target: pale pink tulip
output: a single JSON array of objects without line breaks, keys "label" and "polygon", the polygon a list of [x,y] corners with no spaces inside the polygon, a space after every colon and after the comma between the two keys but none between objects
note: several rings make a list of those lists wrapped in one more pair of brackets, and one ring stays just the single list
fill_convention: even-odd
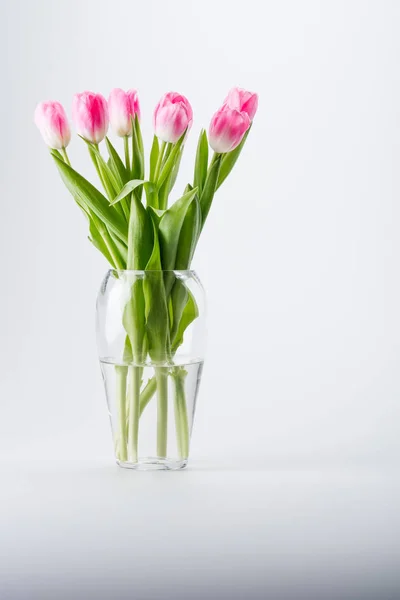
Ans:
[{"label": "pale pink tulip", "polygon": [[251,121],[253,120],[258,107],[258,95],[249,91],[245,90],[241,88],[236,87],[231,89],[225,101],[225,102],[230,108],[238,110],[240,112],[246,112],[248,115]]},{"label": "pale pink tulip", "polygon": [[156,136],[164,142],[176,143],[182,135],[186,129],[190,129],[193,118],[193,112],[190,104],[186,97],[175,92],[169,92],[162,97],[156,107],[154,113],[154,128]]},{"label": "pale pink tulip", "polygon": [[239,145],[244,135],[248,129],[251,123],[249,116],[246,112],[241,112],[235,109],[230,108],[226,103],[213,116],[210,124],[209,133],[209,143],[213,150],[218,153],[226,153],[231,151]]},{"label": "pale pink tulip", "polygon": [[120,137],[129,136],[132,134],[132,119],[136,114],[140,120],[140,109],[138,95],[136,90],[132,89],[126,92],[120,88],[116,88],[111,91],[108,101],[108,106],[110,123],[115,133]]},{"label": "pale pink tulip", "polygon": [[71,137],[69,123],[64,109],[60,102],[52,101],[38,103],[34,115],[34,120],[45,142],[50,148],[60,150],[68,146]]},{"label": "pale pink tulip", "polygon": [[96,144],[102,141],[107,133],[109,121],[107,103],[105,99],[101,94],[97,94],[87,91],[75,95],[73,99],[72,112],[73,120],[78,133],[88,141]]}]

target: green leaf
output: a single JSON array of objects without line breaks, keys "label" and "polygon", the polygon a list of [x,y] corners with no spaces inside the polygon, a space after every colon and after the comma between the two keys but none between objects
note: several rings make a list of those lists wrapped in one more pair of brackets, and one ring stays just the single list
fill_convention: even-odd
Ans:
[{"label": "green leaf", "polygon": [[[180,270],[185,270],[189,269],[200,233],[201,229],[201,214],[200,205],[197,195],[189,206],[181,229],[175,265],[175,269]],[[171,292],[171,306],[172,320],[171,339],[174,339],[177,334],[178,329],[188,298],[188,291],[184,282],[175,278]]]},{"label": "green leaf", "polygon": [[92,238],[88,237],[95,247],[107,258],[111,265],[111,266],[117,269],[126,269],[126,247],[114,234],[110,233],[104,224],[94,213],[89,211],[88,216],[90,233]]},{"label": "green leaf", "polygon": [[89,230],[90,234],[89,239],[92,244],[100,251],[112,267],[117,268],[111,255],[103,239],[95,225],[92,219],[89,219]]},{"label": "green leaf", "polygon": [[184,270],[189,269],[201,230],[201,214],[200,203],[196,195],[188,207],[180,232],[179,239],[174,268],[178,270]]},{"label": "green leaf", "polygon": [[189,291],[184,281],[176,278],[173,283],[173,286],[170,295],[170,319],[172,324],[170,330],[170,336],[171,340],[174,340],[178,334],[179,327],[189,296]]},{"label": "green leaf", "polygon": [[115,245],[121,259],[121,263],[120,269],[126,269],[127,267],[127,258],[128,252],[127,245],[123,243],[120,239],[111,232],[108,232],[111,238],[114,245]]},{"label": "green leaf", "polygon": [[110,207],[109,203],[105,197],[89,182],[72,168],[61,160],[54,154],[52,154],[64,182],[71,194],[77,199],[78,203],[98,216],[101,221],[126,244],[127,242],[127,225],[123,217]]},{"label": "green leaf", "polygon": [[[98,145],[90,142],[81,136],[78,136],[85,142],[88,147],[89,152],[103,186],[110,202],[114,199],[116,195],[122,187],[123,183],[119,176],[119,173],[114,173],[112,168],[106,163],[98,149]],[[119,205],[114,209],[127,221],[127,215],[124,211],[125,206]]]},{"label": "green leaf", "polygon": [[138,197],[134,194],[132,194],[130,213],[129,229],[128,234],[128,248],[127,269],[131,270],[145,270],[152,253],[154,244],[153,235],[153,222],[150,215],[146,210]]},{"label": "green leaf", "polygon": [[239,145],[232,151],[223,155],[221,166],[218,178],[217,189],[221,186],[232,170],[241,152],[249,134],[252,125],[250,125],[249,129],[248,129]]},{"label": "green leaf", "polygon": [[91,143],[83,137],[79,136],[85,143],[89,148],[96,158],[98,162],[98,166],[102,177],[109,191],[112,198],[114,198],[121,188],[123,184],[122,180],[119,176],[115,175],[111,169],[102,156],[96,144]]},{"label": "green leaf", "polygon": [[170,175],[158,191],[158,201],[159,209],[163,210],[167,209],[169,190],[170,179],[172,175],[172,172]]},{"label": "green leaf", "polygon": [[157,208],[158,210],[158,203],[157,190],[155,186],[151,182],[147,182],[149,183],[149,185],[145,185],[144,188],[146,195],[146,206],[149,207]]},{"label": "green leaf", "polygon": [[[157,362],[164,362],[170,358],[169,320],[168,315],[167,301],[164,283],[163,273],[161,267],[160,249],[157,232],[157,227],[152,219],[153,229],[153,250],[147,265],[143,286],[145,299],[146,313],[146,327],[148,343],[148,349],[151,359]],[[148,208],[149,216],[151,213]]]},{"label": "green leaf", "polygon": [[149,215],[151,220],[152,225],[153,241],[153,245],[151,255],[146,266],[146,270],[150,270],[153,271],[158,270],[162,270],[161,260],[160,253],[160,247],[159,243],[158,232],[156,224],[152,216],[153,212],[151,208],[147,208],[146,211]]},{"label": "green leaf", "polygon": [[[123,354],[123,362],[125,363],[129,363],[133,361],[132,346],[129,336],[126,336]],[[124,326],[126,330],[126,326],[124,324]]]},{"label": "green leaf", "polygon": [[221,153],[217,155],[214,155],[214,158],[212,162],[208,171],[206,182],[204,188],[200,197],[200,202],[202,217],[202,227],[203,227],[209,212],[216,189],[220,168],[222,157]]},{"label": "green leaf", "polygon": [[155,172],[160,150],[159,147],[158,139],[156,135],[154,135],[150,155],[150,178],[149,176],[150,181],[154,181]]},{"label": "green leaf", "polygon": [[199,313],[197,305],[193,295],[186,287],[186,293],[188,294],[188,298],[177,327],[174,327],[175,331],[174,336],[170,339],[172,339],[171,350],[173,354],[174,354],[183,341],[184,333],[189,325],[198,317]]},{"label": "green leaf", "polygon": [[98,159],[96,156],[95,152],[92,148],[88,146],[88,151],[101,183],[110,203],[115,196],[115,192],[108,179],[103,177],[102,171],[100,168]]},{"label": "green leaf", "polygon": [[[131,200],[130,215],[128,237],[128,247],[127,270],[144,270],[146,267],[153,252],[154,244],[154,229],[151,217],[144,207],[137,195],[131,192]],[[144,359],[144,343],[146,332],[146,320],[145,283],[142,279],[136,279],[132,286],[130,299],[124,308],[123,322],[131,343],[134,362],[142,363]]]},{"label": "green leaf", "polygon": [[155,185],[150,182],[139,179],[134,179],[127,182],[119,193],[110,204],[112,206],[121,201],[133,191],[141,186],[149,186],[150,189]]},{"label": "green leaf", "polygon": [[165,212],[165,210],[163,210],[157,209],[151,206],[148,206],[147,209],[149,212],[155,224],[157,230],[158,232],[160,220],[163,216]]},{"label": "green leaf", "polygon": [[[137,113],[135,116],[135,121],[134,125],[139,149],[141,153],[142,157],[144,157],[144,150],[143,141],[140,124]],[[144,161],[143,159],[143,163],[144,165]]]},{"label": "green leaf", "polygon": [[168,193],[170,193],[175,185],[176,181],[178,175],[182,157],[183,153],[183,148],[181,148],[177,159],[172,171],[168,184]]},{"label": "green leaf", "polygon": [[[126,183],[130,179],[130,175],[116,150],[107,137],[106,139],[106,143],[109,154],[109,158],[107,162],[108,165],[115,175],[119,177],[122,182],[121,186]],[[122,210],[126,220],[129,222],[129,208],[126,198],[121,203]],[[115,194],[113,194],[114,199]]]},{"label": "green leaf", "polygon": [[157,188],[159,189],[166,180],[170,175],[178,158],[182,145],[186,136],[186,129],[185,131],[174,146],[163,166],[157,180]]},{"label": "green leaf", "polygon": [[62,155],[59,151],[55,149],[51,149],[50,152],[53,156],[57,156],[60,160],[64,160],[63,156]]},{"label": "green leaf", "polygon": [[206,131],[203,129],[200,134],[197,148],[195,164],[194,177],[194,187],[198,187],[200,197],[206,181],[208,166],[208,143]]},{"label": "green leaf", "polygon": [[193,189],[185,194],[170,207],[164,214],[159,225],[159,232],[162,261],[162,268],[165,270],[174,270],[180,234],[187,211],[197,192],[197,189]]},{"label": "green leaf", "polygon": [[[126,268],[126,258],[127,250],[126,246],[116,235],[109,231],[103,221],[92,211],[88,207],[81,199],[78,193],[74,193],[70,190],[77,204],[85,215],[88,221],[89,227],[89,241],[100,251],[113,268]],[[53,156],[59,157],[58,151],[52,151]],[[64,161],[60,154],[60,160]]]},{"label": "green leaf", "polygon": [[[143,362],[145,357],[143,352],[146,329],[145,304],[144,287],[144,281],[140,278],[136,278],[132,284],[130,292],[130,297],[124,308],[123,315],[123,324],[129,338],[132,354],[132,359],[139,364]],[[129,347],[126,343],[124,354],[129,355]]]},{"label": "green leaf", "polygon": [[105,140],[106,145],[109,156],[110,163],[110,167],[116,176],[117,174],[121,183],[121,187],[125,184],[130,180],[130,175],[127,170],[123,162],[114,146],[112,144],[108,137],[106,137]]},{"label": "green leaf", "polygon": [[131,173],[132,179],[144,179],[144,166],[143,145],[141,139],[140,127],[137,116],[136,114],[135,117],[132,121],[132,166]]}]

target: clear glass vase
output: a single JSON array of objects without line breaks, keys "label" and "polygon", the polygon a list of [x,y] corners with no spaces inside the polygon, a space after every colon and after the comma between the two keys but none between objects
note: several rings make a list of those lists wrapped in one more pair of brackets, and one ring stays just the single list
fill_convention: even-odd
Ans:
[{"label": "clear glass vase", "polygon": [[123,467],[135,469],[180,469],[187,466],[195,407],[203,366],[205,343],[205,306],[204,291],[195,271],[125,271],[109,270],[104,279],[97,299],[97,339],[99,356],[105,387],[117,464]]}]

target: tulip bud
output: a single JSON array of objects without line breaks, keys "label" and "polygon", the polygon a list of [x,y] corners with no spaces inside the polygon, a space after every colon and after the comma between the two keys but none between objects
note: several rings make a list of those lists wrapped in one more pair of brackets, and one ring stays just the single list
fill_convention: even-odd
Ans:
[{"label": "tulip bud", "polygon": [[247,112],[251,122],[253,120],[258,107],[258,94],[247,91],[241,88],[236,87],[231,89],[225,101],[225,102],[230,108],[238,110],[240,112]]},{"label": "tulip bud", "polygon": [[108,102],[108,106],[110,123],[116,135],[122,137],[132,135],[132,119],[136,114],[140,120],[140,109],[137,91],[133,89],[126,91],[116,88],[111,91]]},{"label": "tulip bud", "polygon": [[231,151],[239,145],[243,137],[250,125],[250,118],[246,112],[239,112],[238,110],[230,108],[226,103],[213,116],[210,124],[209,133],[209,143],[213,150],[218,153],[226,153]]},{"label": "tulip bud", "polygon": [[87,91],[75,95],[73,99],[72,114],[73,120],[78,133],[88,141],[97,144],[103,140],[107,132],[109,123],[107,103],[105,99],[101,94],[97,94]]},{"label": "tulip bud", "polygon": [[176,143],[182,135],[186,129],[190,129],[193,118],[193,113],[192,108],[187,98],[175,92],[169,92],[162,97],[156,107],[154,113],[154,128],[156,136],[164,142]]},{"label": "tulip bud", "polygon": [[71,137],[69,123],[64,108],[59,102],[53,101],[39,103],[34,114],[34,120],[45,142],[50,148],[60,150],[68,146]]}]

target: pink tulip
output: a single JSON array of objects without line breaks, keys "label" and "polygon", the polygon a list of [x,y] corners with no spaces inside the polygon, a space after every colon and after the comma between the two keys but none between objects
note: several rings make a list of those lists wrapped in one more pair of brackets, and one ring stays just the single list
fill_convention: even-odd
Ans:
[{"label": "pink tulip", "polygon": [[248,114],[231,108],[225,103],[213,116],[210,124],[209,133],[209,142],[213,150],[218,153],[226,153],[231,151],[239,145],[251,122]]},{"label": "pink tulip", "polygon": [[169,92],[162,97],[156,107],[154,113],[154,128],[156,136],[164,142],[176,143],[183,134],[185,130],[190,128],[193,120],[193,112],[190,104],[186,97],[175,92]]},{"label": "pink tulip", "polygon": [[64,108],[59,102],[53,101],[39,103],[34,114],[34,120],[46,144],[51,148],[60,150],[67,147],[71,139],[70,128]]},{"label": "pink tulip", "polygon": [[121,137],[132,135],[132,123],[131,119],[137,114],[140,120],[140,109],[138,95],[136,90],[132,89],[126,92],[120,88],[116,88],[111,91],[108,102],[109,116],[111,125],[116,134]]},{"label": "pink tulip", "polygon": [[101,94],[97,94],[86,91],[75,95],[73,99],[72,116],[78,133],[88,141],[97,144],[103,140],[107,132],[109,123],[107,103],[105,99]]},{"label": "pink tulip", "polygon": [[241,88],[236,87],[231,89],[225,101],[225,102],[230,108],[238,110],[240,112],[246,112],[248,115],[251,121],[253,120],[258,107],[258,94],[247,91]]}]

